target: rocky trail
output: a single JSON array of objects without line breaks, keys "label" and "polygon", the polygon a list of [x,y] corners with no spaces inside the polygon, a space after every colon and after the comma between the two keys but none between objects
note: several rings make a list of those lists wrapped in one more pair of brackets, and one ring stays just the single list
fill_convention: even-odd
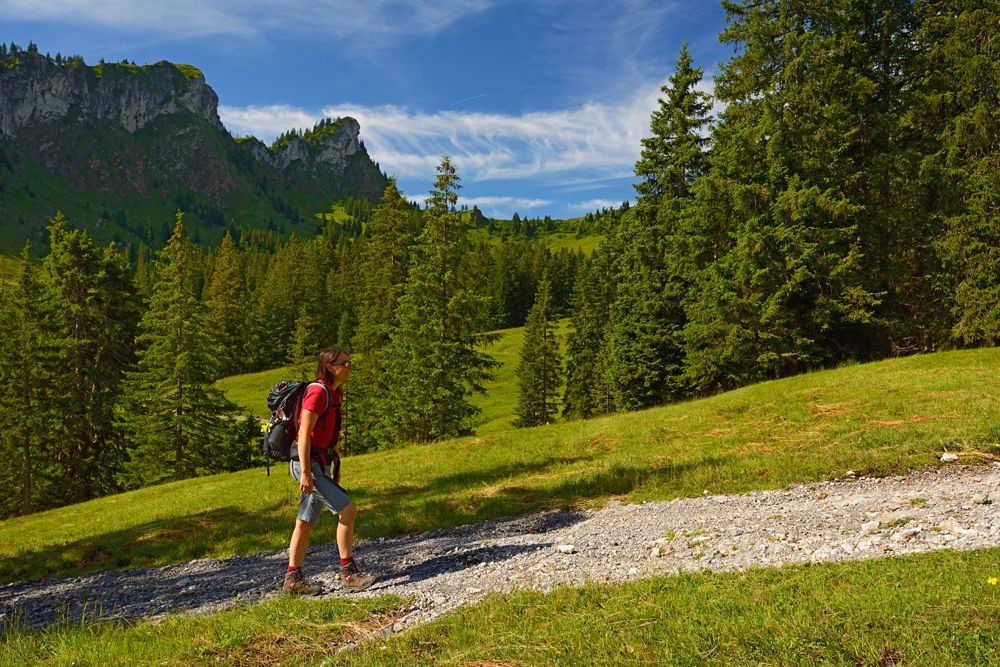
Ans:
[{"label": "rocky trail", "polygon": [[[601,582],[620,582],[690,571],[725,571],[808,562],[855,560],[945,549],[976,549],[1000,546],[1000,463],[989,466],[944,466],[887,478],[859,478],[850,472],[839,480],[732,496],[716,495],[641,504],[613,504],[595,511],[555,511],[397,537],[363,540],[354,552],[361,566],[379,576],[376,584],[361,596],[393,594],[410,600],[377,634],[384,636],[424,623],[463,605],[474,604],[491,593],[525,589],[547,591],[557,586]],[[261,601],[278,594],[287,556],[281,551],[224,559],[207,559],[159,568],[121,571],[0,586],[0,624],[15,622],[40,627],[54,623],[104,618],[136,620],[178,613],[203,613]],[[335,544],[311,548],[306,561],[306,577],[325,586],[323,596],[341,595]]]}]

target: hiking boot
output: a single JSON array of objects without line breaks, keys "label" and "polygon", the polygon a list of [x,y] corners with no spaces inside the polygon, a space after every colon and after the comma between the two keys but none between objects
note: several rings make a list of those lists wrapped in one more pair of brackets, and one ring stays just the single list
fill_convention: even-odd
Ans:
[{"label": "hiking boot", "polygon": [[309,584],[306,582],[301,569],[285,573],[283,591],[298,595],[317,595],[322,589],[318,586]]},{"label": "hiking boot", "polygon": [[351,591],[355,592],[364,590],[373,584],[376,578],[373,575],[362,573],[354,562],[351,563],[341,569],[343,586],[346,591]]}]

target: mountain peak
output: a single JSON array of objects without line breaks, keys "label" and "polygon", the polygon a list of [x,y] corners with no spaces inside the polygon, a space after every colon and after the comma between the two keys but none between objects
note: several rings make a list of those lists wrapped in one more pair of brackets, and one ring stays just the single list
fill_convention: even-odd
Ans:
[{"label": "mountain peak", "polygon": [[26,125],[46,122],[63,118],[75,107],[84,114],[115,123],[132,133],[145,127],[158,117],[186,110],[205,120],[220,130],[225,130],[217,112],[218,98],[198,68],[190,65],[176,65],[165,61],[139,66],[127,62],[115,63],[102,62],[88,67],[80,57],[54,58],[31,50],[9,52],[0,61],[0,138],[13,139]]}]

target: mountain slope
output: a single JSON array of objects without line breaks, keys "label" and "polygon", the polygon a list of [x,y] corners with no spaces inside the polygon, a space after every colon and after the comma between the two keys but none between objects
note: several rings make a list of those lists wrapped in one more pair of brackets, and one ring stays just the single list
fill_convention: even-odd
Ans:
[{"label": "mountain slope", "polygon": [[289,132],[270,148],[254,138],[232,138],[217,116],[218,97],[196,67],[165,62],[142,66],[103,63],[90,67],[78,58],[52,58],[32,50],[0,51],[0,251],[15,253],[29,239],[40,252],[46,223],[61,209],[70,220],[89,229],[98,241],[114,240],[128,244],[160,245],[172,226],[175,210],[182,209],[194,237],[206,241],[220,238],[228,226],[313,233],[315,213],[328,209],[334,200],[348,196],[361,196],[376,202],[387,181],[359,140],[360,126],[354,119],[325,120],[308,132]]}]

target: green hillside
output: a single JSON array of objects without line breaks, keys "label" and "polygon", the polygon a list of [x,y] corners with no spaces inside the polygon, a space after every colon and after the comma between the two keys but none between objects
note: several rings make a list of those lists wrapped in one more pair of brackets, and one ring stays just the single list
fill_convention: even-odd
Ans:
[{"label": "green hillside", "polygon": [[17,273],[21,263],[20,259],[10,255],[0,254],[0,280],[13,278]]},{"label": "green hillside", "polygon": [[[316,664],[329,660],[339,648],[362,642],[355,650],[336,654],[337,664],[377,665],[776,664],[994,664],[1000,657],[998,549],[969,552],[944,551],[877,560],[681,575],[612,586],[600,585],[493,596],[400,636],[363,641],[407,612],[407,602],[392,597],[309,600],[285,596],[215,614],[184,615],[148,622],[54,626],[38,633],[7,626],[0,648],[1,664]],[[601,506],[611,497],[629,502],[770,488],[836,476],[848,469],[876,476],[936,463],[944,447],[968,463],[1000,459],[1000,349],[985,349],[935,354],[854,366],[757,385],[706,399],[634,413],[523,430],[498,430],[493,433],[346,459],[344,479],[361,508],[360,537],[419,531],[548,508]],[[298,491],[285,475],[252,470],[154,487],[0,523],[0,580],[13,581],[115,568],[148,566],[285,548]],[[332,521],[314,531],[315,542],[333,541]],[[247,386],[269,378],[245,378]],[[512,331],[504,343],[517,343]]]},{"label": "green hillside", "polygon": [[[761,384],[701,400],[632,413],[521,430],[514,429],[346,458],[343,479],[361,509],[360,537],[407,533],[554,508],[603,505],[611,496],[632,502],[716,493],[736,493],[834,477],[849,469],[871,475],[885,475],[936,463],[943,449],[959,452],[963,462],[975,462],[1000,456],[1000,381],[998,348],[926,355],[853,366]],[[116,568],[139,567],[284,548],[298,491],[280,468],[270,476],[258,469],[161,485],[0,523],[0,582]],[[326,522],[313,535],[318,544],[334,540],[334,522]]]},{"label": "green hillside", "polygon": [[[523,340],[523,327],[500,331],[501,338],[487,350],[501,365],[496,371],[494,379],[485,385],[486,393],[472,397],[472,403],[482,410],[477,422],[476,432],[481,435],[511,429],[518,398],[517,371]],[[268,413],[264,399],[269,388],[282,379],[309,378],[313,370],[313,364],[310,359],[299,366],[288,366],[277,369],[229,377],[219,381],[217,385],[235,403],[260,418],[266,418]],[[564,346],[569,329],[569,319],[561,322],[556,332],[560,344]],[[349,393],[350,384],[345,385]]]}]

